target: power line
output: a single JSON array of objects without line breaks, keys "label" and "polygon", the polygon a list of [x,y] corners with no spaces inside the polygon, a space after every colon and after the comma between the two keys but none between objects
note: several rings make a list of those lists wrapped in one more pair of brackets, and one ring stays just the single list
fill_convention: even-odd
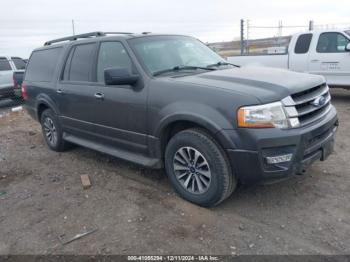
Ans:
[{"label": "power line", "polygon": [[[279,25],[280,26],[250,26],[250,28],[263,29],[275,29],[282,27]],[[308,26],[284,26],[285,25],[281,26],[284,28],[308,28]]]}]

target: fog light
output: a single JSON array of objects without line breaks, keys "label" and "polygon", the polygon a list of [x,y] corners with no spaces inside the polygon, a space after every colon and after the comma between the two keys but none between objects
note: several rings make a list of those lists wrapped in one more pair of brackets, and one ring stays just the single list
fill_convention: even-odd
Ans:
[{"label": "fog light", "polygon": [[276,164],[284,162],[288,162],[291,161],[293,154],[284,154],[286,155],[282,155],[270,157],[266,157],[266,160],[268,164]]}]

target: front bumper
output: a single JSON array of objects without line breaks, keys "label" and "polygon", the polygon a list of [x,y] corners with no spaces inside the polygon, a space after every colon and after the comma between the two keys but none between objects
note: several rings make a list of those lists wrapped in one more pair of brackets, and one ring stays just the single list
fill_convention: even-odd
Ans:
[{"label": "front bumper", "polygon": [[[229,157],[233,171],[240,182],[244,184],[261,183],[270,183],[285,179],[302,172],[315,161],[319,160],[323,161],[330,155],[333,150],[335,136],[338,124],[338,120],[336,111],[333,106],[325,118],[304,128],[300,128],[287,130],[273,129],[248,129],[224,130],[220,132],[221,139],[230,139],[231,148],[225,148]],[[293,154],[291,161],[274,164],[268,164],[266,157],[271,157],[286,154]]]}]

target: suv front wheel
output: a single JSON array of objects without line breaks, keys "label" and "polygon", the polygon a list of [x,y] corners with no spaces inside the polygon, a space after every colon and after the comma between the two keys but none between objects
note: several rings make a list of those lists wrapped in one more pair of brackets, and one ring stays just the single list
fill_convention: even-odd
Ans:
[{"label": "suv front wheel", "polygon": [[230,165],[224,152],[214,139],[206,132],[200,129],[190,129],[180,132],[171,138],[167,146],[165,154],[165,168],[168,176],[177,193],[185,199],[199,205],[208,207],[217,205],[231,195],[236,186],[236,180],[232,173]]}]

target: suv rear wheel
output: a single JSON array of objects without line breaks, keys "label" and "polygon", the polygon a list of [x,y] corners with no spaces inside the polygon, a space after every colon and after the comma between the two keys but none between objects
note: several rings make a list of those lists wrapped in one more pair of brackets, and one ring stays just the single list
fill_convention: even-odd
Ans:
[{"label": "suv rear wheel", "polygon": [[63,140],[63,133],[57,116],[54,112],[54,111],[50,109],[47,109],[42,112],[40,122],[41,122],[42,130],[45,140],[50,149],[51,149],[58,152],[64,151],[66,150],[68,146],[67,142]]},{"label": "suv rear wheel", "polygon": [[236,182],[235,178],[232,174],[230,165],[223,150],[208,133],[200,129],[189,129],[180,132],[171,138],[167,146],[165,154],[165,166],[167,174],[172,184],[179,195],[185,199],[199,205],[207,207],[217,205],[231,195],[236,186]]}]

